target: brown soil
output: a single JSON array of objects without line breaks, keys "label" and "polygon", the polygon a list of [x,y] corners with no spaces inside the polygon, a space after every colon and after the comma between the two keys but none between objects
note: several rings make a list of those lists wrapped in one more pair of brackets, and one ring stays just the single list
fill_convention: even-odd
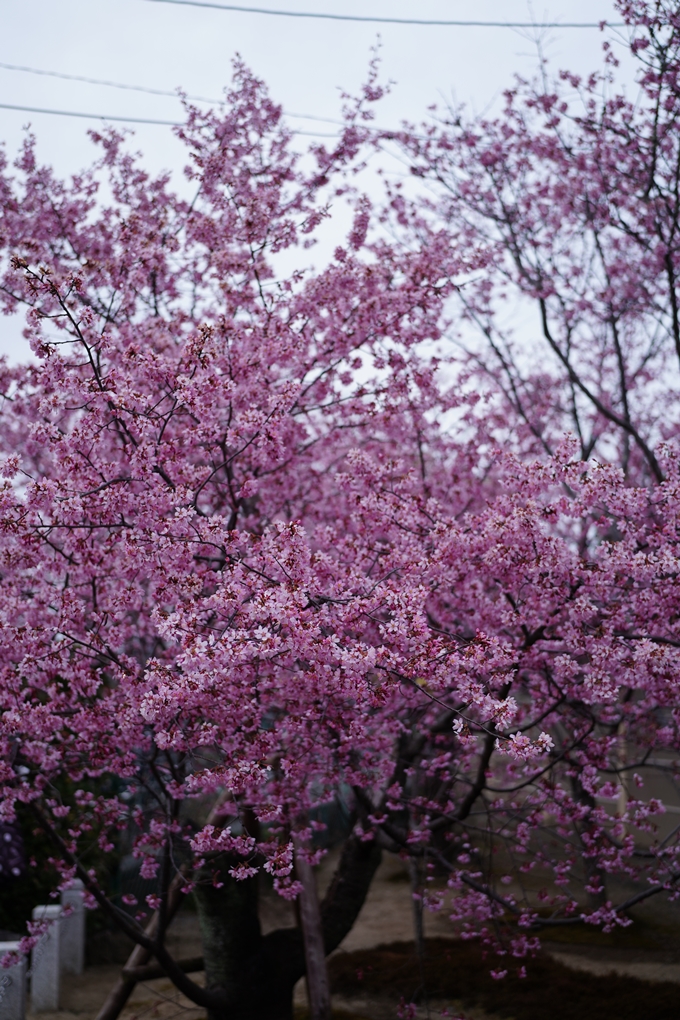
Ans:
[{"label": "brown soil", "polygon": [[485,957],[478,943],[446,939],[427,939],[422,966],[416,955],[413,943],[397,943],[336,955],[330,962],[332,992],[344,996],[384,996],[388,990],[394,1001],[455,1000],[466,1006],[476,1005],[491,1013],[516,1020],[624,1020],[675,1020],[678,1016],[678,985],[670,982],[654,983],[620,975],[595,976],[585,973],[576,975],[572,969],[544,954],[526,962],[527,977],[521,979],[517,973],[517,961],[504,961],[509,973],[502,981],[490,976],[490,965],[498,966],[498,962]]}]

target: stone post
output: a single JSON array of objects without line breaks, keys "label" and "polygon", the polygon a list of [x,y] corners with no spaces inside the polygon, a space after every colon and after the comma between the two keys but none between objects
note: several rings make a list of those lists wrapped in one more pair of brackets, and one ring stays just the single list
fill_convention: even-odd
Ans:
[{"label": "stone post", "polygon": [[60,992],[60,917],[62,909],[59,905],[36,906],[33,911],[33,920],[51,922],[47,930],[32,950],[31,959],[31,1004],[34,1012],[59,1010]]},{"label": "stone post", "polygon": [[[27,956],[21,955],[20,962],[12,967],[5,969],[0,968],[0,1020],[24,1020],[26,1009],[26,984]],[[8,952],[18,952],[20,942],[0,942],[0,959]]]},{"label": "stone post", "polygon": [[62,916],[60,923],[60,956],[62,973],[73,974],[77,975],[82,973],[84,968],[85,942],[85,926],[84,887],[81,880],[74,879],[71,888],[62,891],[61,896],[62,908],[69,907],[73,909],[69,916]]}]

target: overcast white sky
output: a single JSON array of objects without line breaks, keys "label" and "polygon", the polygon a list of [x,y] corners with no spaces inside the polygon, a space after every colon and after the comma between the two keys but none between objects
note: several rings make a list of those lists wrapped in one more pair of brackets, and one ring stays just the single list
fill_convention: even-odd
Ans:
[{"label": "overcast white sky", "polygon": [[[179,86],[191,93],[219,97],[230,76],[230,60],[236,52],[268,83],[273,96],[288,112],[323,117],[338,116],[340,89],[356,90],[365,76],[370,48],[380,34],[384,76],[397,82],[392,93],[382,105],[378,123],[395,127],[403,118],[419,121],[430,103],[452,96],[481,112],[511,82],[514,71],[529,74],[537,60],[528,32],[501,28],[401,26],[286,18],[131,0],[24,0],[0,5],[0,62],[169,90]],[[525,0],[239,0],[244,5],[305,11],[398,17],[511,20],[566,21],[618,20],[611,0]],[[173,120],[181,114],[178,100],[63,80],[0,68],[0,103]],[[66,175],[89,163],[94,155],[85,130],[98,122],[0,109],[0,137],[12,155],[20,144],[23,128],[29,121],[38,138],[40,157]],[[596,29],[554,29],[547,33],[544,49],[554,65],[586,73],[599,65],[602,34]],[[143,151],[150,169],[181,168],[186,158],[168,127],[136,125],[135,146]],[[16,330],[0,329],[0,351],[16,343]],[[333,130],[332,126],[296,119],[290,123],[306,130]]]}]

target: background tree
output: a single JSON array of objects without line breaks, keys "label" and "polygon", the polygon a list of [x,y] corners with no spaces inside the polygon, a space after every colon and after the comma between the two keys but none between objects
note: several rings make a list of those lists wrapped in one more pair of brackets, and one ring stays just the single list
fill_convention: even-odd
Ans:
[{"label": "background tree", "polygon": [[[2,179],[3,292],[6,312],[25,308],[34,363],[4,370],[0,674],[3,818],[25,804],[50,840],[65,883],[80,876],[96,903],[212,1018],[290,1018],[293,986],[320,945],[329,953],[352,927],[385,847],[413,860],[420,893],[433,909],[446,904],[458,926],[523,956],[535,948],[537,931],[548,924],[625,924],[630,906],[659,892],[674,895],[679,875],[677,833],[653,828],[662,803],[621,787],[621,777],[651,765],[672,777],[678,740],[678,474],[676,449],[635,425],[640,441],[592,404],[576,420],[608,423],[601,449],[629,449],[620,465],[586,461],[594,448],[560,436],[572,375],[546,374],[543,391],[550,424],[536,426],[512,399],[512,371],[491,372],[486,402],[470,391],[470,362],[435,354],[455,294],[479,294],[503,272],[502,245],[455,222],[453,198],[442,223],[396,195],[385,212],[397,239],[386,239],[366,197],[349,189],[369,138],[363,118],[380,91],[372,77],[332,153],[319,147],[300,162],[262,84],[239,66],[223,114],[187,111],[186,140],[197,195],[189,204],[143,172],[114,133],[97,138],[104,152],[98,166],[66,184],[37,164],[31,141]],[[142,875],[158,882],[146,905],[156,917],[124,911],[107,896],[91,854],[92,833],[104,853],[131,826]],[[353,791],[355,820],[324,902],[314,909],[315,809],[349,787]],[[194,983],[164,945],[172,910],[189,890],[196,894],[203,935],[206,989]],[[302,897],[303,928],[261,934],[257,914],[258,873],[264,868],[284,897]],[[299,268],[301,254],[322,231],[340,192],[355,205],[352,229],[324,269]],[[456,135],[413,155],[441,178],[437,146],[455,154]],[[210,797],[217,803],[208,824],[191,824],[191,801]],[[449,891],[428,891],[435,866],[448,874]],[[651,311],[625,326],[638,343]],[[493,306],[489,298],[484,334],[494,343]],[[655,375],[649,386],[649,415],[659,400]],[[124,784],[91,789],[112,775]]]},{"label": "background tree", "polygon": [[[628,99],[625,89],[616,87],[617,42],[604,42],[605,69],[584,80],[565,70],[553,80],[544,61],[536,81],[517,80],[505,95],[504,112],[495,119],[469,119],[460,108],[429,127],[426,138],[410,135],[403,138],[416,174],[434,186],[428,209],[448,225],[460,252],[483,247],[489,261],[485,272],[476,274],[458,291],[464,319],[474,328],[463,331],[476,381],[500,399],[501,422],[528,451],[552,450],[566,429],[578,435],[584,460],[594,454],[620,465],[631,482],[664,477],[655,451],[660,441],[677,436],[677,394],[680,345],[678,290],[680,204],[679,82],[680,10],[673,0],[615,4],[629,26],[627,45],[619,37],[618,44],[637,65],[638,95]],[[519,305],[525,313],[518,338],[509,327],[509,312]]]}]

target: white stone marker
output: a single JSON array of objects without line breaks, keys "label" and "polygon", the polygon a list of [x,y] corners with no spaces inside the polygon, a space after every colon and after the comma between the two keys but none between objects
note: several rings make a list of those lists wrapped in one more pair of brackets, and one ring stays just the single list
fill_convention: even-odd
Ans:
[{"label": "white stone marker", "polygon": [[72,907],[72,913],[68,916],[62,916],[60,923],[60,953],[62,973],[81,975],[84,968],[85,942],[85,927],[84,886],[81,880],[75,879],[71,888],[61,892],[61,907]]},{"label": "white stone marker", "polygon": [[[0,968],[0,1020],[24,1020],[26,1008],[26,983],[27,959],[25,955],[21,955],[19,963],[10,968],[4,969]],[[0,942],[0,960],[7,952],[18,952],[20,942]]]},{"label": "white stone marker", "polygon": [[59,905],[36,906],[33,911],[33,920],[44,920],[50,922],[48,929],[32,950],[31,959],[31,1004],[34,1012],[59,1010],[60,996],[60,917],[62,909]]}]

